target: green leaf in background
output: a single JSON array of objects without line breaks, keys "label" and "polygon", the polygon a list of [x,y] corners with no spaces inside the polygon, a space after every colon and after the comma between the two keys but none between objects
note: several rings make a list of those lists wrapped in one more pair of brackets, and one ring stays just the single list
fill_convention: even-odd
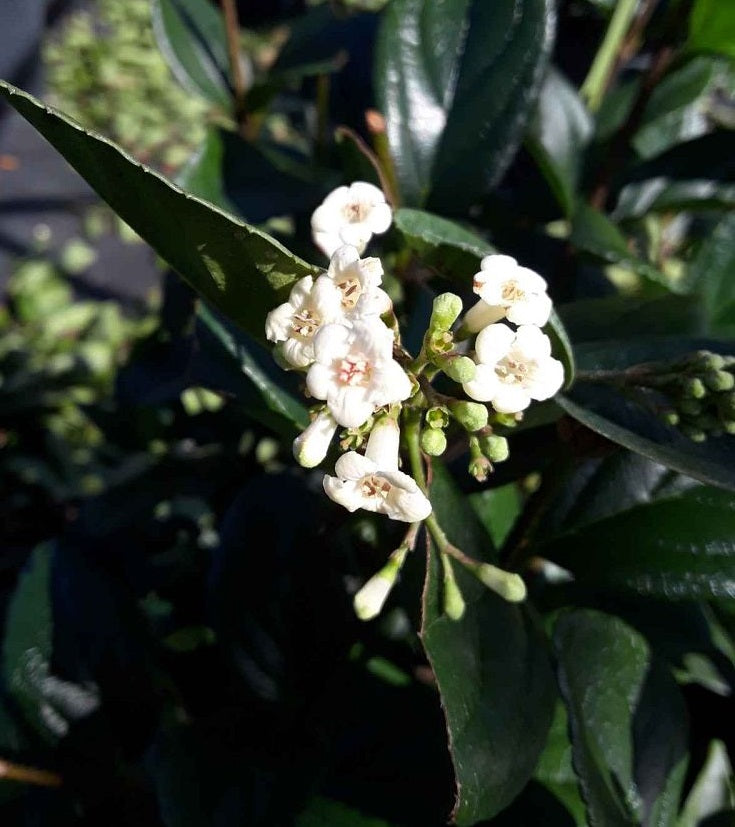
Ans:
[{"label": "green leaf in background", "polygon": [[212,103],[226,110],[232,109],[232,95],[229,83],[229,61],[224,20],[216,5],[204,0],[154,0],[152,8],[154,30],[159,47],[179,83],[190,92],[200,95]]},{"label": "green leaf in background", "polygon": [[699,827],[707,817],[724,810],[735,808],[735,789],[733,785],[733,772],[725,744],[720,741],[713,741],[709,747],[705,763],[685,801],[677,827]]},{"label": "green leaf in background", "polygon": [[687,726],[685,705],[673,678],[652,656],[645,639],[619,619],[596,611],[577,610],[562,615],[554,629],[554,645],[558,662],[559,680],[571,725],[574,766],[580,781],[590,824],[623,827],[632,823],[659,827],[674,826],[687,760]]},{"label": "green leaf in background", "polygon": [[645,362],[671,359],[702,349],[731,354],[735,349],[732,343],[706,339],[662,336],[645,339],[617,340],[575,346],[575,353],[581,378],[570,391],[556,397],[556,402],[571,416],[607,438],[668,467],[707,483],[735,490],[735,441],[731,436],[711,437],[703,444],[695,444],[675,429],[664,425],[653,413],[611,386],[584,382],[584,371],[621,369]]},{"label": "green leaf in background", "polygon": [[[461,621],[452,621],[442,613],[440,597],[442,578],[438,556],[433,545],[429,548],[421,637],[436,677],[448,727],[450,747],[457,780],[457,800],[454,817],[460,826],[491,818],[508,805],[528,781],[545,742],[553,710],[555,691],[546,648],[526,608],[507,603],[456,566],[456,574],[468,606]],[[431,495],[437,517],[452,543],[479,559],[487,559],[492,551],[491,540],[443,467],[435,461]]]},{"label": "green leaf in background", "polygon": [[318,270],[292,254],[268,235],[176,187],[163,177],[134,161],[114,144],[81,128],[27,94],[4,82],[0,82],[0,94],[50,142],[114,210],[128,224],[202,296],[259,341],[264,341],[264,323],[267,312],[286,298],[290,285],[303,276],[318,274]]},{"label": "green leaf in background", "polygon": [[690,15],[688,44],[691,50],[713,52],[735,57],[735,8],[731,3],[720,0],[696,0],[695,4]]},{"label": "green leaf in background", "polygon": [[713,231],[705,240],[688,266],[686,281],[686,285],[702,297],[708,324],[708,334],[735,337],[735,212],[722,218]]},{"label": "green leaf in background", "polygon": [[416,253],[424,264],[443,276],[469,288],[472,283],[472,278],[479,268],[479,263],[483,256],[496,252],[492,245],[479,235],[459,224],[436,215],[420,210],[408,208],[400,208],[394,214],[394,224],[403,237],[408,247]]},{"label": "green leaf in background", "polygon": [[565,215],[571,217],[575,209],[577,187],[585,148],[593,134],[593,120],[584,103],[574,87],[559,71],[552,67],[549,71],[539,94],[535,112],[529,124],[526,140],[526,145],[534,157]]},{"label": "green leaf in background", "polygon": [[376,84],[379,108],[386,117],[389,139],[405,204],[418,207],[430,196],[431,203],[443,211],[461,210],[498,181],[515,154],[547,64],[554,27],[554,4],[548,0],[497,0],[491,4],[481,0],[393,0],[385,10],[378,37],[376,57]]},{"label": "green leaf in background", "polygon": [[389,823],[381,819],[365,815],[360,812],[337,801],[321,797],[317,797],[312,800],[304,811],[295,819],[295,827],[343,827],[392,827]]}]

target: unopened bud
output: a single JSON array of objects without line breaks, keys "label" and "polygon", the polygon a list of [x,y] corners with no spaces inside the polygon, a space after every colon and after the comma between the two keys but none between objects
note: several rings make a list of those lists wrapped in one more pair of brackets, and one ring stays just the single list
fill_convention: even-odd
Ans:
[{"label": "unopened bud", "polygon": [[464,614],[466,606],[464,599],[455,577],[450,558],[445,554],[441,554],[442,563],[444,571],[443,588],[443,601],[444,611],[449,618],[455,621],[460,620]]},{"label": "unopened bud", "polygon": [[671,426],[675,426],[679,424],[680,420],[680,415],[674,410],[672,409],[661,412],[660,417],[662,422],[667,425]]},{"label": "unopened bud", "polygon": [[721,370],[711,370],[704,374],[703,379],[706,386],[711,390],[717,392],[724,392],[732,390],[735,386],[735,378],[732,373]]},{"label": "unopened bud", "polygon": [[490,435],[481,438],[480,445],[485,455],[494,463],[499,463],[508,459],[509,453],[509,447],[508,440],[504,437],[496,435]]},{"label": "unopened bud", "polygon": [[522,602],[526,597],[527,591],[523,579],[517,574],[505,571],[487,563],[482,563],[472,570],[476,577],[485,585],[509,602]]},{"label": "unopened bud", "polygon": [[722,355],[706,351],[702,351],[699,353],[700,361],[699,363],[703,370],[709,370],[720,371],[725,365],[725,359]]},{"label": "unopened bud", "polygon": [[493,467],[490,461],[484,456],[478,456],[471,459],[468,468],[470,475],[476,480],[481,483],[486,481],[489,474],[493,472]]},{"label": "unopened bud", "polygon": [[427,454],[431,456],[441,456],[447,448],[447,439],[443,431],[437,428],[426,428],[421,432],[420,442],[422,450]]},{"label": "unopened bud", "polygon": [[476,369],[476,364],[470,357],[453,354],[446,356],[437,356],[434,360],[435,364],[451,379],[458,383],[463,384],[474,380]]},{"label": "unopened bud", "polygon": [[353,604],[356,615],[360,619],[366,621],[376,617],[380,612],[389,594],[396,582],[399,573],[407,556],[408,550],[407,546],[401,546],[392,553],[384,567],[366,582],[353,598]]},{"label": "unopened bud", "polygon": [[702,443],[706,441],[707,437],[705,432],[695,426],[685,423],[680,428],[681,432],[691,440],[696,443]]},{"label": "unopened bud", "polygon": [[514,414],[495,412],[492,418],[494,423],[507,428],[515,428],[523,418],[523,412],[519,412]]},{"label": "unopened bud", "polygon": [[448,331],[462,312],[462,302],[459,296],[450,292],[438,295],[434,300],[429,326],[430,331]]},{"label": "unopened bud", "polygon": [[293,455],[299,464],[306,468],[313,468],[320,464],[326,456],[332,439],[337,429],[337,424],[329,412],[325,410],[320,412],[307,428],[293,442]]},{"label": "unopened bud", "polygon": [[450,402],[449,406],[452,414],[459,424],[469,432],[475,432],[485,427],[488,422],[488,410],[486,405],[476,402],[472,402],[464,400],[458,400],[454,402]]},{"label": "unopened bud", "polygon": [[685,380],[682,385],[682,390],[683,394],[686,398],[697,399],[701,399],[706,395],[707,391],[704,384],[700,378],[696,377],[692,377]]},{"label": "unopened bud", "polygon": [[447,427],[449,423],[449,412],[447,408],[443,406],[435,406],[428,409],[425,415],[426,424],[431,428],[439,429],[443,429]]}]

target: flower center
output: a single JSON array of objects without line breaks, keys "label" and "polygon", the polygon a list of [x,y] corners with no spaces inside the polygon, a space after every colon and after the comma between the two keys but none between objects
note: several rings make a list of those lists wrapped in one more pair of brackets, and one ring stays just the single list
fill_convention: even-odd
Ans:
[{"label": "flower center", "polygon": [[338,379],[340,383],[352,386],[367,385],[371,372],[371,368],[369,362],[363,357],[349,357],[344,359],[340,360],[338,367]]},{"label": "flower center", "polygon": [[362,202],[352,202],[352,203],[345,205],[343,209],[343,214],[349,223],[362,223],[367,217],[370,210],[370,206]]},{"label": "flower center", "polygon": [[525,298],[525,293],[516,281],[510,280],[504,283],[502,288],[501,295],[503,300],[509,302],[515,302]]},{"label": "flower center", "polygon": [[353,276],[347,276],[336,283],[342,294],[342,306],[349,310],[354,309],[362,293],[362,286],[360,280]]},{"label": "flower center", "polygon": [[495,371],[501,382],[505,384],[517,384],[524,385],[531,377],[533,367],[530,363],[518,361],[510,357],[506,357],[495,366]]},{"label": "flower center", "polygon": [[391,489],[391,484],[386,480],[376,475],[371,475],[363,478],[360,485],[361,494],[365,497],[372,498],[379,498],[386,499]]},{"label": "flower center", "polygon": [[319,318],[309,309],[303,309],[294,314],[291,321],[292,330],[295,335],[307,338],[312,338],[321,323]]}]

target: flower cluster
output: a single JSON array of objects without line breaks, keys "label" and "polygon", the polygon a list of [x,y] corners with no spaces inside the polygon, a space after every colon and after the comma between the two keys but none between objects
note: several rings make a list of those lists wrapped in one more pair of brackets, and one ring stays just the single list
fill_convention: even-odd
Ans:
[{"label": "flower cluster", "polygon": [[[277,361],[285,368],[304,372],[305,393],[320,403],[313,409],[311,424],[294,440],[294,456],[303,467],[314,468],[326,460],[339,429],[341,454],[334,463],[334,473],[322,477],[325,494],[351,512],[362,508],[411,525],[404,541],[387,563],[355,596],[356,612],[365,619],[377,614],[414,543],[420,524],[425,521],[441,555],[444,572],[445,610],[450,617],[460,617],[465,607],[452,571],[450,557],[508,600],[522,600],[526,590],[520,577],[470,558],[450,544],[437,522],[428,495],[423,463],[444,452],[450,439],[464,439],[470,454],[469,472],[482,481],[510,453],[506,437],[495,429],[517,423],[532,400],[547,400],[559,390],[565,377],[562,364],[551,355],[551,342],[541,329],[549,320],[552,308],[544,279],[506,255],[486,256],[472,281],[479,299],[454,330],[462,312],[462,300],[451,292],[437,296],[419,355],[414,357],[403,348],[392,302],[382,286],[384,271],[381,259],[361,256],[373,234],[385,232],[391,224],[392,212],[381,191],[363,181],[333,191],[311,217],[314,243],[330,257],[329,267],[320,276],[302,278],[293,287],[287,301],[267,314],[265,336],[275,344]],[[437,390],[432,383],[440,373],[456,384],[458,395],[450,396]],[[400,469],[401,428],[411,457],[411,474]]]}]

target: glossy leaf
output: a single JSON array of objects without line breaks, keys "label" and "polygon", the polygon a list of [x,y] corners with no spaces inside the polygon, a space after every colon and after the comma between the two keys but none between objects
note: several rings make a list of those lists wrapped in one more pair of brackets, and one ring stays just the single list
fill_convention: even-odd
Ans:
[{"label": "glossy leaf", "polygon": [[515,154],[547,64],[554,26],[554,5],[548,0],[499,0],[490,4],[479,0],[394,0],[384,12],[376,51],[376,82],[379,109],[384,113],[404,202],[410,206],[419,206],[427,199],[443,211],[463,209],[498,181]]},{"label": "glossy leaf", "polygon": [[562,616],[555,626],[554,641],[561,689],[570,719],[574,766],[580,781],[590,824],[621,827],[632,823],[661,827],[674,824],[686,765],[687,726],[684,702],[670,674],[654,659],[644,638],[617,618],[594,611],[576,610]]},{"label": "glossy leaf", "polygon": [[[493,816],[509,804],[528,781],[544,744],[552,714],[555,694],[547,651],[525,607],[508,604],[456,566],[456,574],[468,607],[463,618],[457,623],[443,614],[441,606],[441,566],[433,543],[428,550],[428,567],[423,601],[422,640],[437,680],[448,729],[450,747],[457,780],[457,799],[454,816],[458,825],[470,825]],[[436,462],[431,493],[436,514],[450,541],[478,559],[492,557],[492,543],[467,502],[460,496],[447,472]]]},{"label": "glossy leaf", "polygon": [[176,187],[163,177],[134,161],[110,141],[82,129],[62,115],[46,107],[29,95],[5,83],[0,83],[0,94],[54,146],[128,225],[150,244],[197,292],[258,340],[264,340],[264,320],[267,312],[287,297],[290,286],[299,278],[320,272],[289,252],[268,235]]},{"label": "glossy leaf", "polygon": [[[624,396],[612,386],[585,382],[581,379],[568,393],[556,397],[557,403],[571,416],[607,438],[668,467],[710,484],[735,489],[735,440],[728,436],[711,437],[703,444],[695,444],[676,430],[663,424],[656,416],[637,401]],[[618,369],[645,362],[674,358],[701,349],[732,354],[733,344],[714,340],[682,337],[653,337],[649,339],[619,340],[577,346],[575,350],[579,371]]]},{"label": "glossy leaf", "polygon": [[735,57],[735,10],[731,3],[724,3],[719,0],[696,0],[690,16],[689,37],[688,45],[692,49],[725,54],[731,57]]},{"label": "glossy leaf", "polygon": [[229,81],[229,63],[224,20],[216,5],[204,0],[154,0],[152,7],[153,24],[158,44],[177,80],[188,90],[225,109],[232,108],[232,97]]},{"label": "glossy leaf", "polygon": [[564,213],[570,217],[574,212],[577,188],[584,150],[592,135],[593,123],[591,116],[576,89],[558,70],[551,68],[540,91],[535,113],[530,122],[526,139],[526,144],[537,162]]}]

